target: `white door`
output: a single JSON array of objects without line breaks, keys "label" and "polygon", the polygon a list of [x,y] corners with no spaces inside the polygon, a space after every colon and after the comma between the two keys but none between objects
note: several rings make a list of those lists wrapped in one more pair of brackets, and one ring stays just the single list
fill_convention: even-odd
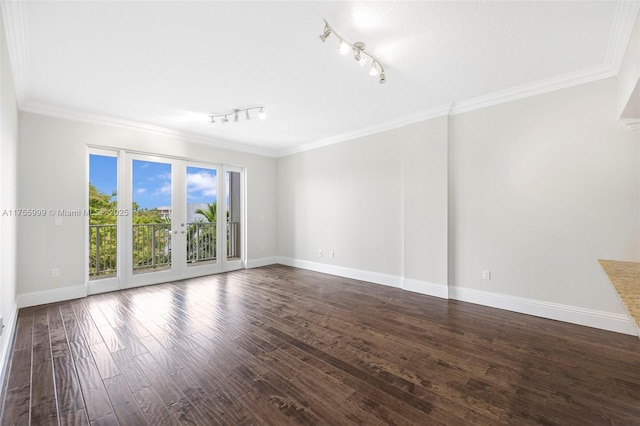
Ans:
[{"label": "white door", "polygon": [[126,217],[124,226],[125,230],[124,246],[126,274],[123,287],[129,287],[166,282],[184,278],[206,275],[241,268],[244,264],[244,207],[243,174],[241,169],[138,154],[126,154],[124,164],[124,201],[132,213]]},{"label": "white door", "polygon": [[244,175],[241,168],[225,166],[224,169],[225,178],[224,199],[226,228],[225,237],[225,249],[226,255],[223,262],[223,267],[225,271],[240,269],[244,266],[245,237],[244,216],[245,218],[244,197]]},{"label": "white door", "polygon": [[221,167],[198,163],[179,161],[179,168],[181,184],[184,195],[180,201],[180,223],[179,234],[183,248],[181,252],[181,278],[193,277],[222,272],[224,268],[223,254],[225,225],[223,199],[224,189]]},{"label": "white door", "polygon": [[178,173],[178,165],[176,160],[135,154],[127,154],[124,162],[125,186],[124,201],[130,212],[125,222],[125,238],[123,250],[125,254],[126,268],[124,287],[132,287],[180,279],[180,253],[182,248],[178,236],[180,229],[180,218],[176,216],[177,208],[181,194],[177,185]]}]

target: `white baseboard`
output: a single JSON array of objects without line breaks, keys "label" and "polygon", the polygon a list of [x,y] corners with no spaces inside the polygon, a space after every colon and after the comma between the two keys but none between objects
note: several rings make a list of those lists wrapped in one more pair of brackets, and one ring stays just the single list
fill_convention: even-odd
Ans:
[{"label": "white baseboard", "polygon": [[276,262],[285,265],[338,276],[390,286],[400,288],[402,288],[403,277],[392,275],[362,270],[338,266],[285,257],[278,257]]},{"label": "white baseboard", "polygon": [[461,287],[450,287],[450,298],[458,300],[530,315],[611,331],[637,336],[639,331],[635,324],[627,315],[611,313],[555,303],[523,298]]},{"label": "white baseboard", "polygon": [[403,280],[402,289],[404,290],[422,294],[441,298],[448,299],[449,295],[448,286],[443,284],[439,284],[422,281],[411,279],[404,278]]},{"label": "white baseboard", "polygon": [[87,288],[87,295],[91,295],[109,292],[116,291],[120,289],[118,279],[116,278],[108,278],[104,280],[89,281]]},{"label": "white baseboard", "polygon": [[[8,361],[10,357],[17,321],[17,315],[18,309],[15,304],[8,318],[5,318],[2,345],[0,348],[0,387],[5,383],[5,378],[8,367]],[[6,389],[0,389],[3,391]]]},{"label": "white baseboard", "polygon": [[77,285],[48,290],[25,293],[17,294],[16,299],[18,308],[33,306],[86,297],[87,295],[87,289],[86,285]]},{"label": "white baseboard", "polygon": [[247,269],[254,268],[271,265],[274,264],[278,263],[278,258],[275,256],[270,256],[272,257],[267,257],[247,260],[246,267]]}]

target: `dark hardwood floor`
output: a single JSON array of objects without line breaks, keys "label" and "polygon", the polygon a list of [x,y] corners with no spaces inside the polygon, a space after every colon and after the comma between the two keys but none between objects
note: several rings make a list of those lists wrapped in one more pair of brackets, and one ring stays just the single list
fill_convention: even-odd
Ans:
[{"label": "dark hardwood floor", "polygon": [[373,284],[281,266],[272,266],[105,294],[67,302],[21,309],[3,394],[2,425],[59,425],[270,424],[276,425],[341,424],[454,425],[461,424],[640,425],[640,339],[633,337],[464,303],[433,298]]}]

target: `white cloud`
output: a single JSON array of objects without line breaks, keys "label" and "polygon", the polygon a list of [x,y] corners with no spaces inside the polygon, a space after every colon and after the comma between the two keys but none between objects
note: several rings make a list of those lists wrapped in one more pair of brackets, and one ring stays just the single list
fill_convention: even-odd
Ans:
[{"label": "white cloud", "polygon": [[167,182],[163,184],[157,189],[156,194],[171,194],[171,182]]},{"label": "white cloud", "polygon": [[136,191],[137,194],[142,194],[146,192],[148,190],[145,188],[137,188]]},{"label": "white cloud", "polygon": [[187,192],[189,196],[196,195],[193,193],[199,193],[203,196],[208,197],[216,197],[217,193],[217,181],[216,176],[204,170],[201,170],[196,173],[187,173]]}]

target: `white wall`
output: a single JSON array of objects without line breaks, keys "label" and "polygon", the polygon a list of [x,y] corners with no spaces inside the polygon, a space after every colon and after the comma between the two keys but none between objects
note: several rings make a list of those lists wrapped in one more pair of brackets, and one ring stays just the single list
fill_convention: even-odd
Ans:
[{"label": "white wall", "polygon": [[[448,258],[447,254],[448,238],[448,221],[447,212],[448,194],[447,190],[448,168],[448,137],[447,133],[448,121],[447,117],[441,117],[412,125],[405,129],[405,136],[403,145],[403,188],[404,206],[403,210],[404,240],[404,268],[405,288],[409,287],[406,280],[446,286],[448,282]],[[420,286],[413,290],[420,291]]]},{"label": "white wall", "polygon": [[[403,278],[412,279],[411,285],[447,284],[447,204],[446,117],[432,120],[285,157],[278,159],[278,250],[283,262],[296,265],[397,286],[403,285]],[[330,251],[335,251],[335,258],[330,257]]]},{"label": "white wall", "polygon": [[[246,166],[248,226],[248,264],[259,262],[263,258],[273,258],[276,254],[276,159],[220,149],[208,145],[190,142],[178,138],[135,129],[83,122],[20,112],[20,137],[18,171],[19,184],[18,205],[23,208],[84,209],[86,200],[86,144],[195,159],[201,161]],[[55,226],[53,217],[39,218],[22,218],[18,224],[18,299],[46,291],[52,297],[64,294],[64,288],[85,285],[85,217],[64,217],[62,226]],[[50,272],[52,268],[60,268],[60,278],[52,278]]]},{"label": "white wall", "polygon": [[[639,134],[618,123],[616,114],[617,78],[612,78],[449,117],[436,119],[278,159],[278,249],[282,263],[399,286],[418,292],[459,299],[541,316],[633,334],[638,334],[614,289],[597,262],[598,258],[640,260]],[[491,270],[492,280],[482,280],[482,270]],[[336,258],[326,257],[329,250],[335,250]]]},{"label": "white wall", "polygon": [[[616,79],[612,78],[451,117],[450,137],[451,193],[450,215],[453,236],[451,240],[450,277],[451,285],[613,313],[625,313],[617,295],[600,268],[596,259],[639,260],[638,151],[640,147],[638,133],[618,124],[616,117]],[[492,280],[482,280],[481,272],[484,268],[492,270]]]},{"label": "white wall", "polygon": [[6,210],[12,210],[16,208],[16,175],[18,132],[18,116],[15,89],[8,53],[3,21],[0,15],[0,313],[3,317],[5,327],[0,338],[0,384],[3,380],[8,352],[15,323],[16,303],[16,217],[1,215]]}]

